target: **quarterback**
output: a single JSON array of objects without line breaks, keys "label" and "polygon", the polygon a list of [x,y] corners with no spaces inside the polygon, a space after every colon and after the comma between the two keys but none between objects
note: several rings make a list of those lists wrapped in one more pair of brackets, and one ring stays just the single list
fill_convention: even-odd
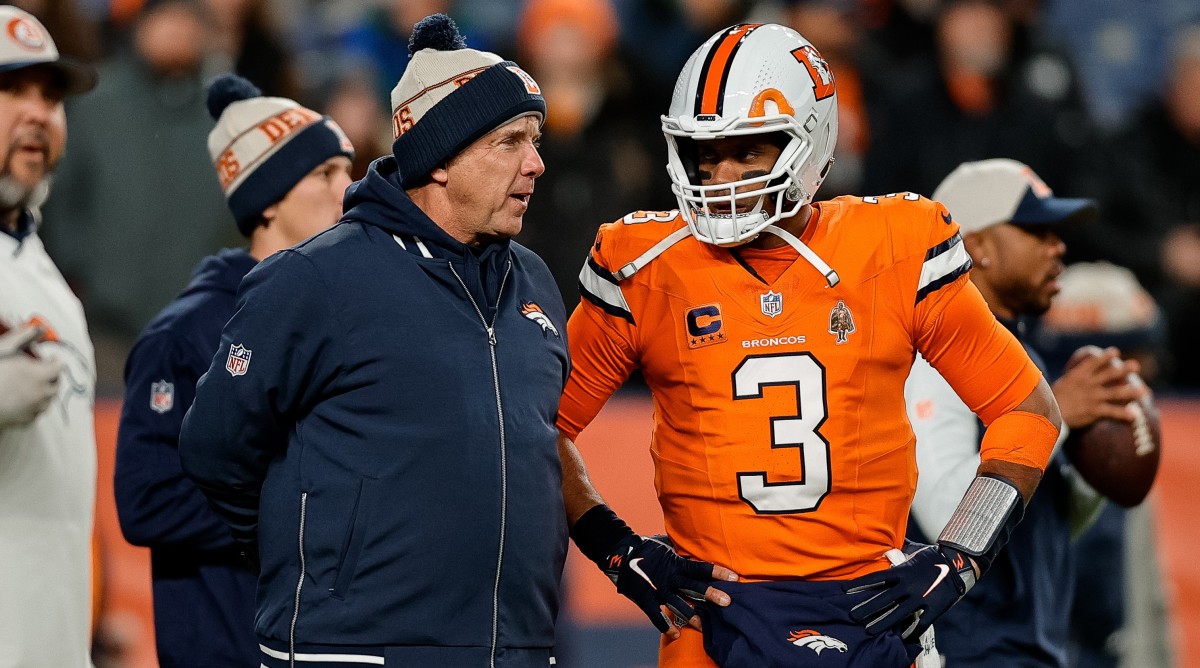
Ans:
[{"label": "quarterback", "polygon": [[[819,654],[822,666],[908,666],[921,651],[917,638],[973,585],[1003,546],[1039,481],[1060,428],[1059,411],[1047,383],[1013,336],[998,323],[967,276],[971,263],[955,223],[943,205],[909,193],[811,202],[831,165],[837,134],[837,94],[834,75],[810,41],[783,25],[732,25],[709,38],[685,64],[662,124],[678,211],[636,211],[600,228],[579,279],[583,298],[568,322],[568,339],[574,367],[563,395],[558,423],[565,451],[636,367],[653,393],[654,429],[650,447],[668,536],[680,557],[729,567],[741,580],[719,584],[730,604],[695,603],[703,631],[689,625],[663,640],[660,666],[805,666]],[[904,410],[903,385],[918,352],[939,371],[989,427],[976,477],[935,545],[904,545],[907,516],[916,485],[915,440]],[[567,509],[583,525],[612,513],[601,504]]]}]

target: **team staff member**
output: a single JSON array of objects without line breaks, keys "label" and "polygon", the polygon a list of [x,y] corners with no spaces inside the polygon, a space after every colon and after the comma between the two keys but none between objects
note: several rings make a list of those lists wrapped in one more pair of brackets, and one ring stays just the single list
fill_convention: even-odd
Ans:
[{"label": "team staff member", "polygon": [[60,58],[53,40],[36,17],[7,4],[0,9],[0,126],[0,319],[9,331],[0,340],[0,455],[0,631],[0,666],[59,666],[71,668],[90,666],[91,545],[96,469],[93,407],[95,380],[94,354],[81,306],[46,253],[38,233],[40,207],[48,196],[51,176],[63,153],[66,137],[63,97],[92,90],[97,80],[92,67]]},{"label": "team staff member", "polygon": [[[919,652],[917,637],[968,590],[998,553],[1038,484],[1058,433],[1060,416],[1048,384],[1011,334],[998,324],[966,276],[971,264],[955,224],[941,205],[914,195],[840,198],[815,205],[810,201],[827,172],[837,137],[834,75],[812,45],[790,28],[768,25],[735,25],[712,36],[686,62],[663,124],[678,212],[636,212],[601,228],[580,277],[584,297],[569,321],[568,334],[574,366],[557,420],[567,448],[635,368],[640,368],[653,394],[656,415],[651,450],[667,532],[680,555],[729,567],[746,581],[719,585],[732,599],[728,606],[699,605],[704,635],[689,627],[661,649],[661,666],[784,666],[816,660],[838,666],[907,666]],[[916,480],[913,435],[904,412],[903,384],[915,353],[922,352],[991,427],[982,446],[982,462],[948,529],[895,567],[885,555],[901,548]],[[572,531],[628,531],[597,498],[581,495],[567,514],[579,517]],[[607,549],[595,544],[588,555],[603,564]]]},{"label": "team staff member", "polygon": [[536,149],[546,108],[536,82],[514,63],[467,47],[450,18],[434,14],[416,25],[410,43],[411,61],[393,92],[394,155],[378,159],[346,195],[347,210],[338,226],[261,263],[244,279],[236,308],[184,423],[179,447],[183,465],[240,541],[261,554],[256,627],[267,668],[355,664],[527,668],[550,666],[567,534],[555,416],[569,367],[564,333],[566,314],[552,275],[537,256],[513,241],[544,166]]},{"label": "team staff member", "polygon": [[249,249],[227,249],[200,262],[187,289],[149,323],[130,352],[125,371],[126,392],[118,434],[114,488],[121,529],[129,543],[150,547],[155,614],[155,634],[159,663],[164,667],[259,666],[260,655],[254,632],[254,601],[256,574],[243,559],[228,527],[212,510],[195,484],[182,473],[178,451],[179,432],[199,378],[207,369],[219,344],[221,330],[234,312],[237,287],[254,264],[335,224],[340,216],[354,150],[335,122],[286,98],[266,97],[251,82],[228,74],[210,84],[208,108],[216,123],[207,144],[239,231],[249,239]]},{"label": "team staff member", "polygon": [[[1062,450],[1056,450],[1024,519],[989,573],[937,626],[938,648],[952,666],[1066,667],[1071,609],[1061,603],[1071,598],[1075,572],[1071,543],[1074,519],[1091,515],[1102,498],[1071,469]],[[1021,340],[1030,317],[1046,313],[1057,290],[1066,249],[1056,230],[1094,215],[1095,203],[1089,200],[1058,198],[1027,165],[1006,158],[960,164],[938,187],[932,196],[950,209],[964,236],[964,243],[974,262],[971,278],[1000,322]],[[917,440],[917,462],[920,473],[908,532],[919,541],[942,531],[980,464],[979,441],[984,434],[976,417],[939,374],[923,359],[918,357],[904,389],[909,415]],[[1118,351],[1114,347],[1069,369],[1052,386],[1067,428],[1080,430],[1103,418],[1130,421],[1134,418],[1125,405],[1141,396],[1146,386],[1125,381],[1127,374],[1138,372],[1137,362],[1121,363]],[[1041,363],[1036,351],[1024,344],[1031,357]]]}]

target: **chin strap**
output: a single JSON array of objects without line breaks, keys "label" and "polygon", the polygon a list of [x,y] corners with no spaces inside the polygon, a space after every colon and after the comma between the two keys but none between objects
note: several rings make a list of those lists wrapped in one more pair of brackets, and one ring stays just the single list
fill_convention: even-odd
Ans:
[{"label": "chin strap", "polygon": [[770,233],[780,238],[793,248],[805,259],[824,276],[829,288],[837,285],[840,281],[838,274],[813,251],[793,234],[775,225],[768,225],[761,231]]}]

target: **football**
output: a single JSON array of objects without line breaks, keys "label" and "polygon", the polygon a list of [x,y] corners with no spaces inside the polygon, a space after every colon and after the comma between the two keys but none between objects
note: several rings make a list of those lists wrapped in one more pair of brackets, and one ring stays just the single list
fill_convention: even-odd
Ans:
[{"label": "football", "polygon": [[[1093,488],[1118,505],[1126,508],[1136,506],[1142,502],[1151,488],[1157,472],[1161,449],[1161,427],[1158,413],[1151,395],[1147,394],[1131,404],[1136,416],[1132,423],[1107,418],[1103,418],[1087,427],[1072,431],[1064,444],[1065,453],[1078,472]],[[1094,346],[1086,346],[1076,351],[1066,366],[1068,370],[1088,357],[1100,354],[1101,350]],[[1128,374],[1130,383],[1143,383],[1136,374]]]}]

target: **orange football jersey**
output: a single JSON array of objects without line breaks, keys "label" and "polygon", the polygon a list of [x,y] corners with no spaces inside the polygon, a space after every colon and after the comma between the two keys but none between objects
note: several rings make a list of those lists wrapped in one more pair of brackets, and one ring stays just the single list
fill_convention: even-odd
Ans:
[{"label": "orange football jersey", "polygon": [[654,397],[654,430],[651,445],[657,491],[668,531],[680,554],[727,566],[746,579],[846,579],[888,567],[883,552],[901,545],[916,481],[914,439],[906,415],[902,388],[919,350],[987,423],[1030,395],[1042,376],[1014,338],[997,322],[966,275],[971,263],[955,224],[941,204],[911,194],[875,198],[842,197],[819,205],[801,240],[834,269],[840,279],[834,286],[801,256],[770,283],[728,250],[683,237],[623,281],[623,268],[687,224],[676,212],[637,212],[601,228],[580,278],[584,297],[568,324],[573,369],[560,406],[559,429],[574,439],[636,367],[641,369]]}]

